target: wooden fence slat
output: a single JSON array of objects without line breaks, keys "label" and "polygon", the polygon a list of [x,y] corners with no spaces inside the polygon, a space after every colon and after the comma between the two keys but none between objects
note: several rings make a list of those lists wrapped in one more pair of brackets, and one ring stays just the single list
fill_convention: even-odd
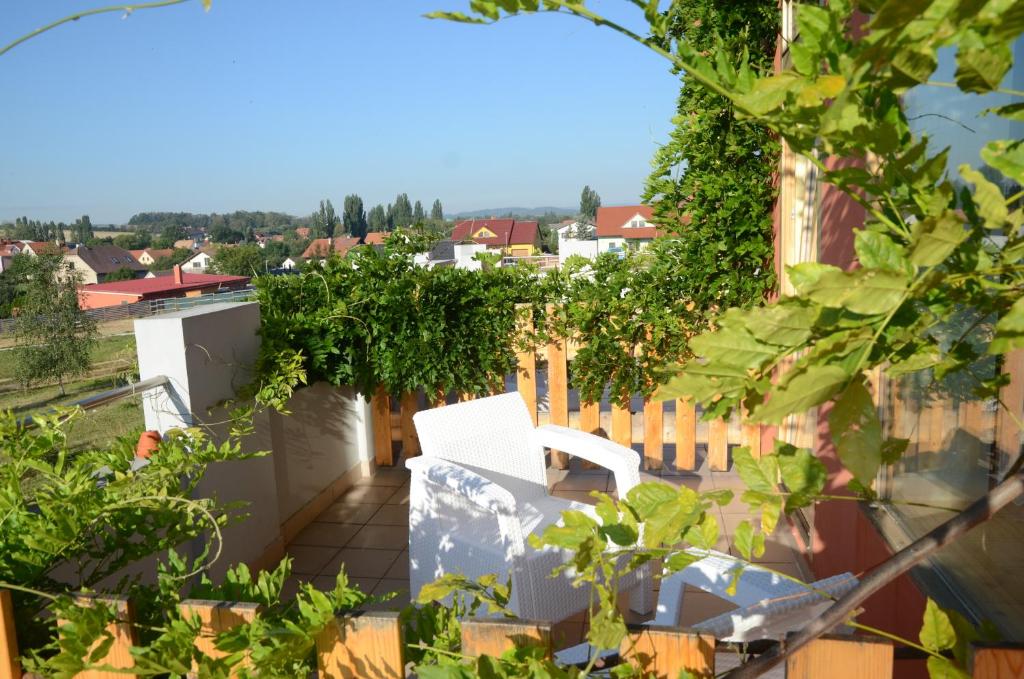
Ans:
[{"label": "wooden fence slat", "polygon": [[401,396],[400,405],[401,416],[400,421],[403,457],[409,458],[420,454],[420,445],[414,424],[413,417],[418,410],[418,394],[414,392],[406,392]]},{"label": "wooden fence slat", "polygon": [[708,451],[708,456],[709,468],[714,471],[726,471],[728,467],[728,430],[729,424],[727,420],[720,418],[709,422]]},{"label": "wooden fence slat", "polygon": [[825,677],[832,679],[891,679],[893,675],[893,644],[887,640],[871,637],[856,636],[826,635],[812,642],[786,659],[786,679],[818,679]]},{"label": "wooden fence slat", "polygon": [[[525,351],[517,351],[517,389],[523,399],[532,418],[534,427],[538,426],[536,375],[536,357],[532,348]],[[519,328],[520,336],[525,336],[532,333],[534,327],[532,317],[524,314],[519,321]]]},{"label": "wooden fence slat", "polygon": [[[600,403],[581,401],[580,403],[579,424],[579,429],[584,432],[597,435],[603,435],[607,438],[607,434],[601,430],[600,419]],[[583,460],[581,465],[583,469],[595,469],[600,468],[600,466],[588,461]]]},{"label": "wooden fence slat", "polygon": [[1018,679],[1024,676],[1024,647],[1020,646],[998,648],[994,647],[972,646],[971,651],[971,667],[973,679]]},{"label": "wooden fence slat", "polygon": [[653,627],[632,627],[629,636],[624,640],[620,648],[620,656],[640,666],[646,677],[650,676],[659,679],[675,679],[683,669],[702,679],[710,679],[714,678],[715,660],[715,638],[709,635],[689,634],[677,628]]},{"label": "wooden fence slat", "polygon": [[675,406],[675,443],[676,447],[675,464],[677,471],[691,471],[696,469],[696,412],[694,403],[687,399],[677,399]]},{"label": "wooden fence slat", "polygon": [[517,646],[542,646],[550,657],[552,650],[551,624],[520,620],[512,621],[493,619],[475,619],[462,622],[462,653],[471,656],[488,655],[497,657],[506,651]]},{"label": "wooden fence slat", "polygon": [[374,452],[376,464],[380,466],[390,466],[394,465],[391,436],[391,420],[390,397],[383,386],[379,386],[371,399],[371,416],[374,434]]},{"label": "wooden fence slat", "polygon": [[999,470],[1003,470],[1009,465],[1013,463],[1020,452],[1021,442],[1021,431],[1015,422],[1024,419],[1024,349],[1016,349],[1003,356],[1002,374],[1009,376],[1010,381],[1000,389],[999,398],[1004,407],[996,411],[996,429],[995,436],[996,450],[999,457],[996,463]]},{"label": "wooden fence slat", "polygon": [[[568,377],[565,340],[553,339],[547,344],[546,351],[548,362],[548,396],[550,423],[555,425],[568,426]],[[551,454],[552,466],[558,469],[568,469],[569,456],[562,451],[552,450]],[[553,305],[548,305],[548,316],[555,314]]]},{"label": "wooden fence slat", "polygon": [[[741,444],[749,449],[752,456],[756,459],[761,458],[761,428],[759,424],[747,424],[743,423],[741,427]],[[745,421],[749,415],[745,408],[741,415],[742,421]]]},{"label": "wooden fence slat", "polygon": [[319,676],[323,679],[403,679],[405,675],[405,645],[402,626],[397,612],[377,612],[373,613],[357,613],[337,619],[319,634],[316,641]]},{"label": "wooden fence slat", "polygon": [[612,403],[611,412],[611,437],[613,441],[626,447],[632,447],[632,414],[629,407],[623,408]]},{"label": "wooden fence slat", "polygon": [[[195,647],[206,656],[217,659],[229,654],[215,648],[215,637],[219,634],[254,620],[262,608],[259,604],[247,602],[232,602],[208,600],[185,600],[178,605],[182,615],[187,617],[198,616],[201,622],[200,634],[195,640]],[[197,672],[198,668],[194,663],[192,672]],[[245,666],[247,661],[243,661],[240,666]],[[238,676],[235,672],[231,676]]]},{"label": "wooden fence slat", "polygon": [[664,432],[663,413],[663,402],[645,399],[643,413],[644,437],[644,460],[645,468],[649,470],[660,470],[663,466]]},{"label": "wooden fence slat", "polygon": [[[130,652],[131,646],[138,644],[137,632],[134,627],[134,606],[126,597],[80,595],[75,597],[77,605],[91,607],[95,602],[114,605],[117,618],[107,626],[107,631],[113,636],[114,640],[107,653],[98,663],[121,669],[128,669],[134,666],[134,660]],[[122,673],[93,670],[87,670],[76,675],[76,679],[121,679],[126,675]],[[58,626],[64,625],[64,621],[58,619]],[[100,643],[99,639],[93,644],[93,648]]]},{"label": "wooden fence slat", "polygon": [[10,590],[0,589],[0,676],[20,679],[22,675],[17,642],[12,596]]}]

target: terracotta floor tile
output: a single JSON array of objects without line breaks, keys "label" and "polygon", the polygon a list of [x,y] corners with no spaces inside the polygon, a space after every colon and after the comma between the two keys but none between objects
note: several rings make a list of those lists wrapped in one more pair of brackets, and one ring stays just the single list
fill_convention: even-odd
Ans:
[{"label": "terracotta floor tile", "polygon": [[292,558],[292,572],[298,575],[316,575],[337,555],[340,550],[334,547],[303,545],[293,545],[288,546],[286,551]]},{"label": "terracotta floor tile", "polygon": [[358,485],[352,487],[339,498],[338,503],[347,504],[358,504],[385,503],[395,492],[395,487],[391,486],[383,486]]},{"label": "terracotta floor tile", "polygon": [[356,524],[365,524],[382,505],[378,503],[366,504],[356,504],[341,502],[336,502],[329,507],[316,518],[317,522],[330,522]]},{"label": "terracotta floor tile", "polygon": [[408,551],[403,551],[394,562],[384,577],[391,579],[400,579],[409,580],[409,555]]},{"label": "terracotta floor tile", "polygon": [[409,520],[409,506],[406,504],[384,504],[366,523],[370,525],[381,525],[408,526]]},{"label": "terracotta floor tile", "polygon": [[409,505],[409,498],[410,486],[406,484],[396,489],[392,488],[388,490],[393,491],[386,501],[387,504],[396,504]]},{"label": "terracotta floor tile", "polygon": [[357,548],[401,550],[408,547],[408,526],[372,525],[366,525],[349,541],[347,546]]},{"label": "terracotta floor tile", "polygon": [[339,548],[344,547],[351,538],[360,530],[361,526],[355,524],[314,522],[307,526],[293,539],[291,544],[300,545],[326,546]]},{"label": "terracotta floor tile", "polygon": [[597,490],[603,492],[607,490],[610,482],[610,475],[606,473],[604,474],[570,474],[558,481],[554,483],[552,487],[553,491],[586,491]]},{"label": "terracotta floor tile", "polygon": [[357,549],[349,547],[339,551],[336,556],[327,563],[322,570],[322,574],[334,576],[343,565],[349,577],[372,578],[380,578],[385,574],[400,554],[400,550],[366,549]]},{"label": "terracotta floor tile", "polygon": [[586,504],[595,505],[597,504],[597,500],[589,495],[589,491],[556,490],[552,494],[554,496]]},{"label": "terracotta floor tile", "polygon": [[396,463],[396,467],[378,467],[372,475],[360,480],[357,485],[397,487],[406,484],[411,476],[411,472],[403,466],[399,467]]},{"label": "terracotta floor tile", "polygon": [[711,594],[699,591],[695,592],[688,591],[684,595],[680,622],[680,626],[687,627],[734,609],[736,606]]}]

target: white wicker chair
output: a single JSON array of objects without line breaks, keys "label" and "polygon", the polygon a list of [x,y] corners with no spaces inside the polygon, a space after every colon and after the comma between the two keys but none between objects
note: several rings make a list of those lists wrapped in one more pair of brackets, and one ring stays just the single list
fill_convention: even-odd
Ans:
[{"label": "white wicker chair", "polygon": [[[570,576],[551,577],[552,570],[572,557],[567,551],[554,549],[534,550],[526,539],[560,520],[563,510],[576,509],[593,514],[593,506],[548,495],[544,447],[555,448],[612,470],[620,496],[639,483],[639,457],[636,452],[596,436],[554,425],[535,428],[519,393],[510,393],[419,412],[413,417],[423,454],[405,461],[412,474],[410,496],[410,590],[415,598],[422,586],[447,573],[460,573],[472,579],[490,573],[513,577],[510,607],[520,618],[557,621],[588,608],[589,591],[572,586]],[[620,591],[631,591],[631,607],[639,613],[653,612],[654,602],[650,570],[646,565],[621,578]]]}]

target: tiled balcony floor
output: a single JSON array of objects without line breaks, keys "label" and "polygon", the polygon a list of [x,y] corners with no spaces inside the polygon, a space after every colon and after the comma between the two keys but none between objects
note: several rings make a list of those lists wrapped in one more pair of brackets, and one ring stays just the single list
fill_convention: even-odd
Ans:
[{"label": "tiled balcony floor", "polygon": [[[299,580],[309,581],[324,589],[332,588],[339,568],[343,563],[350,580],[364,591],[376,595],[397,592],[396,598],[370,607],[385,610],[398,609],[408,603],[408,516],[409,472],[402,466],[378,469],[375,474],[351,488],[294,539],[286,550],[293,559],[293,577],[285,590],[293,592]],[[737,499],[718,511],[722,534],[718,549],[733,552],[732,534],[737,524],[745,517],[746,506],[737,500],[743,484],[735,472],[710,472],[705,467],[693,474],[666,474],[660,479],[669,483],[686,485],[694,490],[731,489],[736,491]],[[569,471],[547,470],[553,495],[590,503],[596,502],[588,494],[591,490],[614,491],[614,479],[604,470],[584,470],[574,459]],[[780,526],[768,541],[762,563],[774,569],[807,580],[809,575],[784,520]],[[694,590],[684,596],[682,625],[692,624],[731,609],[731,605],[709,594]],[[558,636],[566,646],[582,637],[586,618],[581,614],[557,626]],[[658,479],[656,474],[641,473],[642,480]]]}]

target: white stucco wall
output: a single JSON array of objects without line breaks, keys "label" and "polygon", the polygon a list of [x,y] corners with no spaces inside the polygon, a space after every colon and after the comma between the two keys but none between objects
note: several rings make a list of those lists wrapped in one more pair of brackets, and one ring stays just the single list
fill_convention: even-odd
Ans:
[{"label": "white stucco wall", "polygon": [[573,255],[577,255],[585,257],[589,259],[595,259],[598,253],[598,246],[599,244],[597,240],[582,241],[570,239],[559,242],[559,249],[558,256],[560,265],[564,265],[567,259]]}]

